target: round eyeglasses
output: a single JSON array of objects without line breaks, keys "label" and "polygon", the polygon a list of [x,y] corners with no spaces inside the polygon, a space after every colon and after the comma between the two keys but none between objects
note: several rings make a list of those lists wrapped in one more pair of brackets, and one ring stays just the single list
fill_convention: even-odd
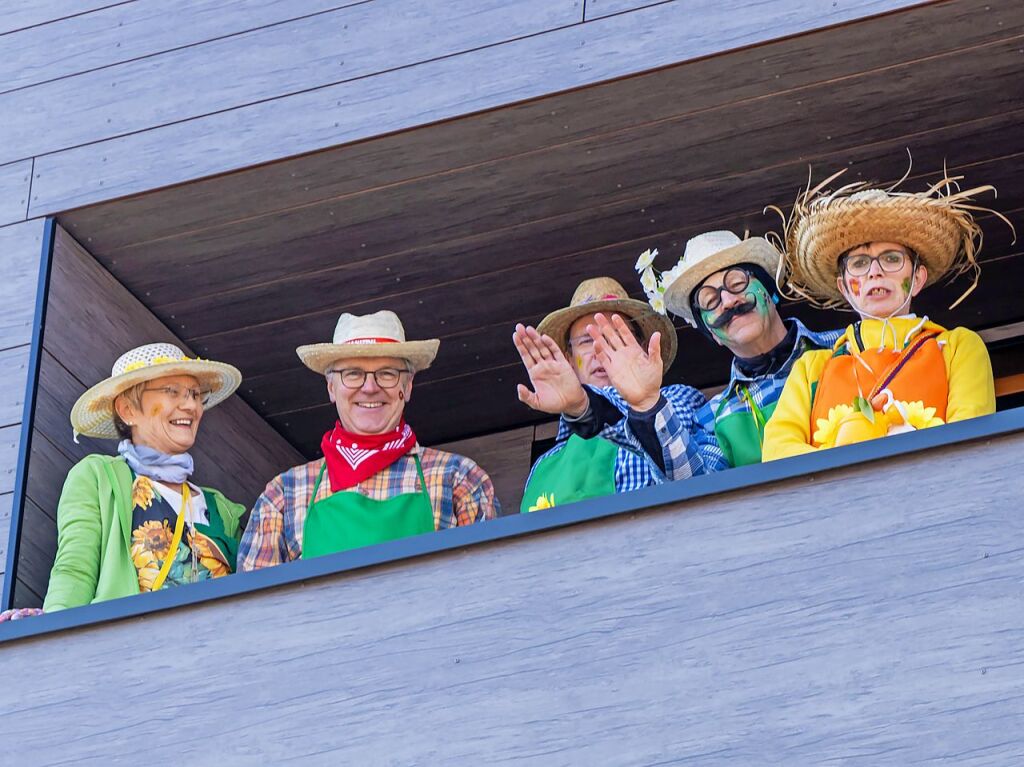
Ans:
[{"label": "round eyeglasses", "polygon": [[697,291],[695,302],[698,309],[702,311],[714,311],[722,305],[722,292],[726,291],[735,295],[743,293],[749,285],[751,276],[746,270],[738,267],[734,267],[727,270],[723,276],[723,284],[717,288],[706,284]]},{"label": "round eyeglasses", "polygon": [[877,262],[883,272],[892,273],[900,271],[904,266],[908,257],[906,253],[899,251],[887,251],[875,256],[864,254],[858,254],[845,257],[843,267],[850,276],[866,276],[871,269],[872,263]]},{"label": "round eyeglasses", "polygon": [[332,369],[327,372],[339,375],[342,385],[350,389],[358,389],[363,386],[368,376],[372,376],[377,386],[383,389],[391,389],[397,386],[403,373],[410,372],[406,370],[393,368],[382,368],[374,371],[370,371],[357,368],[349,368],[345,369]]},{"label": "round eyeglasses", "polygon": [[146,388],[142,391],[151,392],[160,392],[176,402],[186,401],[191,399],[204,406],[208,404],[210,398],[211,392],[197,388],[181,387],[174,385],[165,385],[167,386]]}]

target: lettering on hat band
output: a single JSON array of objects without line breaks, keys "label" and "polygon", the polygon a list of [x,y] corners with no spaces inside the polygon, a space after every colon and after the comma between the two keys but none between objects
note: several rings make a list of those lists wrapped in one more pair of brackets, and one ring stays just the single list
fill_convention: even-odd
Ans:
[{"label": "lettering on hat band", "polygon": [[358,338],[346,340],[341,344],[375,344],[400,343],[400,341],[392,338],[370,337],[364,337],[362,338]]}]

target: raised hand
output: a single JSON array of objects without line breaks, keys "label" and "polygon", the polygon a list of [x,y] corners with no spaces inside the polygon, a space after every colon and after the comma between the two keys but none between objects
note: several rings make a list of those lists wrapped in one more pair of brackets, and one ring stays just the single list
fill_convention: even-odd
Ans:
[{"label": "raised hand", "polygon": [[43,614],[42,610],[38,608],[14,608],[0,612],[0,623],[10,621],[16,621],[28,617],[32,617]]},{"label": "raised hand", "polygon": [[541,412],[556,414],[565,413],[573,417],[583,415],[588,405],[588,397],[572,367],[556,343],[548,336],[539,334],[534,327],[527,327],[520,323],[516,325],[513,340],[529,376],[533,390],[521,384],[516,387],[519,399],[530,407]]},{"label": "raised hand", "polygon": [[659,400],[663,374],[663,363],[661,353],[661,335],[658,331],[652,334],[647,351],[640,345],[621,316],[615,313],[610,318],[598,312],[593,323],[587,326],[587,332],[594,340],[594,351],[614,387],[634,410],[643,412],[652,409]]}]

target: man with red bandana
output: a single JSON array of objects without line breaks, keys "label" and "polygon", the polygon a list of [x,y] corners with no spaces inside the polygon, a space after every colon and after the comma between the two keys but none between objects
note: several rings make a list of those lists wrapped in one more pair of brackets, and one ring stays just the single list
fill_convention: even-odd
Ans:
[{"label": "man with red bandana", "polygon": [[364,316],[341,314],[332,342],[302,346],[295,351],[306,366],[325,377],[328,394],[339,418],[322,440],[323,458],[291,469],[274,478],[256,502],[239,548],[238,570],[253,570],[300,558],[308,558],[486,520],[497,516],[499,507],[490,478],[474,461],[459,455],[419,446],[412,428],[404,421],[404,409],[411,396],[414,374],[430,366],[439,348],[439,340],[406,341],[403,325],[393,312],[383,311]]}]

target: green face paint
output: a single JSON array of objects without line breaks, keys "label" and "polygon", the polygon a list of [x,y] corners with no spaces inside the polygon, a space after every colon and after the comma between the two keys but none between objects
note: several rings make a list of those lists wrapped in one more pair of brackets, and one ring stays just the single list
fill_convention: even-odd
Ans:
[{"label": "green face paint", "polygon": [[[751,277],[743,295],[744,303],[748,305],[752,303],[753,307],[747,311],[756,311],[759,317],[765,320],[771,311],[771,298],[766,288],[757,278]],[[716,317],[714,311],[700,310],[700,315],[705,325],[714,337],[724,344],[732,340],[727,330],[731,320],[716,328],[715,321],[721,322],[728,312],[723,312]],[[740,316],[733,312],[732,317]]]},{"label": "green face paint", "polygon": [[909,294],[911,290],[912,283],[911,279],[908,277],[902,281],[901,286],[905,293]]}]

